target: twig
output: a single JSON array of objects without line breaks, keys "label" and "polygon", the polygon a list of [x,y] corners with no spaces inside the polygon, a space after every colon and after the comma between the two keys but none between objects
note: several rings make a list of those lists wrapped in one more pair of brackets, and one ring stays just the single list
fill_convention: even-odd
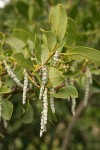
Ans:
[{"label": "twig", "polygon": [[[84,105],[84,101],[82,100],[79,105],[76,111],[76,114],[72,119],[68,126],[67,130],[65,131],[65,135],[62,145],[62,150],[68,150],[69,142],[70,144],[71,134],[72,132],[76,122],[78,118],[81,114],[85,108]],[[91,94],[88,100],[89,102],[90,100],[93,95],[94,94]]]}]

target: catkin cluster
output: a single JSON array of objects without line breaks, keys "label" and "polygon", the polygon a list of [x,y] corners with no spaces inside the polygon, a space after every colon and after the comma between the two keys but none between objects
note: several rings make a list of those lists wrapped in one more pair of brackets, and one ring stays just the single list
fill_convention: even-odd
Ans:
[{"label": "catkin cluster", "polygon": [[23,101],[22,101],[24,105],[26,101],[26,95],[28,88],[28,74],[25,68],[23,74],[24,72],[24,81],[23,92],[23,96],[22,94]]},{"label": "catkin cluster", "polygon": [[59,53],[60,52],[56,51],[53,57],[53,66],[55,67],[59,61]]},{"label": "catkin cluster", "polygon": [[47,92],[47,88],[45,88],[43,95],[43,109],[41,113],[41,122],[40,127],[41,125],[40,132],[40,138],[42,136],[44,132],[46,132],[47,119],[48,111],[48,105]]},{"label": "catkin cluster", "polygon": [[42,68],[42,82],[40,90],[39,99],[42,100],[43,104],[43,109],[41,115],[40,131],[40,138],[42,136],[44,132],[46,132],[47,119],[48,111],[48,101],[47,92],[47,88],[45,88],[45,86],[47,82],[48,78],[48,73],[47,68],[48,67],[44,66]]},{"label": "catkin cluster", "polygon": [[8,65],[4,59],[3,62],[6,70],[8,74],[13,80],[17,85],[23,88],[23,86],[20,82],[19,80],[13,72]]},{"label": "catkin cluster", "polygon": [[45,66],[43,66],[41,70],[42,76],[42,82],[40,90],[39,99],[41,100],[43,96],[44,88],[45,90],[45,85],[47,82],[48,78],[48,74],[47,67]]},{"label": "catkin cluster", "polygon": [[[55,109],[54,98],[51,93],[50,95],[50,106],[53,113],[55,113]],[[54,88],[52,88],[51,87],[50,92],[54,92]]]},{"label": "catkin cluster", "polygon": [[89,96],[90,86],[92,83],[92,75],[89,69],[88,68],[86,72],[85,85],[85,91],[84,102],[84,106],[87,106]]},{"label": "catkin cluster", "polygon": [[[76,103],[76,99],[73,97],[71,97],[72,104],[71,111],[73,115],[74,117],[75,115],[75,111]],[[65,80],[65,84],[66,86],[70,85],[74,85],[74,79],[72,78],[67,79]],[[68,98],[68,101],[70,101],[70,98]]]}]

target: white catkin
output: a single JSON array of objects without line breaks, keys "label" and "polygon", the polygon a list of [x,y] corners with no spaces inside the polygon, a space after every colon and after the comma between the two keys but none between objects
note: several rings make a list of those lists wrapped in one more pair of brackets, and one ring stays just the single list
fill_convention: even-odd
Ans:
[{"label": "white catkin", "polygon": [[86,74],[89,79],[90,83],[91,86],[92,84],[92,75],[88,67],[86,73]]},{"label": "white catkin", "polygon": [[85,87],[85,91],[84,102],[84,106],[87,106],[89,96],[90,86],[92,83],[92,75],[89,69],[90,68],[87,68],[86,73]]},{"label": "white catkin", "polygon": [[60,52],[56,51],[53,57],[53,66],[55,67],[59,61],[59,53]]},{"label": "white catkin", "polygon": [[[65,81],[65,86],[68,86],[69,85],[68,78],[66,78]],[[66,99],[68,100],[69,101],[70,101],[70,97]]]},{"label": "white catkin", "polygon": [[3,123],[5,128],[7,128],[8,124],[7,120],[3,119]]},{"label": "white catkin", "polygon": [[72,107],[71,110],[74,117],[75,115],[75,111],[76,103],[76,99],[74,98],[72,98]]},{"label": "white catkin", "polygon": [[8,74],[13,80],[17,85],[23,88],[23,86],[20,82],[19,80],[13,72],[8,65],[4,59],[3,62],[6,70]]},{"label": "white catkin", "polygon": [[44,89],[44,85],[42,85],[40,89],[39,99],[41,100],[43,96]]},{"label": "white catkin", "polygon": [[72,85],[74,85],[74,79],[72,78],[69,79],[69,84]]},{"label": "white catkin", "polygon": [[25,68],[24,71],[24,80],[23,93],[22,97],[23,99],[22,103],[25,104],[26,102],[26,95],[28,88],[28,74]]},{"label": "white catkin", "polygon": [[[50,94],[50,106],[53,113],[55,113],[55,109],[54,100],[54,96],[53,98],[52,94]],[[49,91],[52,92],[54,91],[54,88],[53,88]]]},{"label": "white catkin", "polygon": [[84,102],[84,106],[87,106],[89,96],[90,84],[90,78],[88,77],[86,77],[85,86],[85,91]]},{"label": "white catkin", "polygon": [[48,78],[48,74],[47,67],[45,66],[43,66],[41,72],[42,70],[42,82],[40,90],[39,99],[41,100],[42,99],[45,86],[46,83]]},{"label": "white catkin", "polygon": [[40,137],[42,137],[43,133],[46,132],[47,119],[48,111],[48,105],[47,92],[47,88],[45,88],[43,95],[43,109],[41,113],[41,120],[40,127],[41,125],[40,130]]}]

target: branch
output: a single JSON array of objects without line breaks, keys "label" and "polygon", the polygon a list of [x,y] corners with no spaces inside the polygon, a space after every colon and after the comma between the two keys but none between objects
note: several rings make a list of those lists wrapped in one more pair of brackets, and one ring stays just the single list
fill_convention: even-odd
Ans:
[{"label": "branch", "polygon": [[[65,131],[65,135],[62,145],[62,150],[68,150],[69,143],[71,138],[71,134],[75,125],[76,122],[83,111],[86,107],[84,105],[84,100],[82,100],[79,105],[76,111],[76,114],[72,119],[68,126],[67,130]],[[94,94],[91,94],[88,100],[89,102],[90,100],[93,95]]]}]

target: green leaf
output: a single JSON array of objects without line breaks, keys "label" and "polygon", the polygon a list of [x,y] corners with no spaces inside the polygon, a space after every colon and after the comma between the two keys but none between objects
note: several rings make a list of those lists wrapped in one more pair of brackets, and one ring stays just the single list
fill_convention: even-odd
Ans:
[{"label": "green leaf", "polygon": [[51,28],[52,32],[56,35],[59,41],[63,41],[62,40],[64,37],[66,31],[67,21],[68,20],[66,12],[63,7],[59,4],[53,9],[53,10],[50,15],[49,20],[49,21]]},{"label": "green leaf", "polygon": [[69,46],[74,42],[76,35],[77,30],[76,23],[73,19],[69,18],[68,19],[68,26],[66,36],[66,45]]},{"label": "green leaf", "polygon": [[53,67],[51,67],[49,71],[49,78],[51,83],[53,87],[56,87],[62,84],[64,80],[65,77],[62,75],[62,73],[55,68]]},{"label": "green leaf", "polygon": [[12,115],[13,109],[13,104],[9,101],[5,99],[4,98],[1,102],[2,108],[2,117],[6,120],[10,120]]},{"label": "green leaf", "polygon": [[13,59],[14,57],[15,61],[19,62],[17,63],[24,68],[26,68],[28,70],[33,70],[33,63],[29,57],[29,59],[25,59],[23,54],[21,53],[16,53],[13,55]]},{"label": "green leaf", "polygon": [[18,29],[14,29],[13,33],[13,37],[15,37],[21,40],[26,43],[28,39],[30,36],[30,34],[26,31],[24,29],[16,28]]},{"label": "green leaf", "polygon": [[20,52],[23,48],[25,45],[25,43],[21,40],[20,39],[15,37],[10,37],[12,38],[8,38],[6,41],[6,43],[10,45],[14,53],[15,52]]},{"label": "green leaf", "polygon": [[72,97],[73,98],[77,98],[78,97],[78,93],[75,87],[71,85],[69,85],[64,87],[60,89],[59,89],[58,93],[53,93],[53,95],[55,98],[59,98],[66,99]]},{"label": "green leaf", "polygon": [[53,51],[56,45],[57,41],[57,40],[54,34],[50,31],[46,31],[43,36],[42,38],[43,42],[49,50],[49,51]]},{"label": "green leaf", "polygon": [[23,68],[20,66],[19,66],[15,68],[14,73],[20,81],[23,79]]},{"label": "green leaf", "polygon": [[14,112],[13,116],[14,120],[16,120],[20,119],[23,114],[23,109],[24,111],[22,104],[20,102],[17,106],[16,104],[16,108],[14,108]]},{"label": "green leaf", "polygon": [[38,61],[41,62],[41,42],[40,38],[36,35],[35,36],[35,55]]},{"label": "green leaf", "polygon": [[2,86],[1,88],[0,86],[0,96],[2,94],[6,94],[11,92],[11,89],[6,86]]},{"label": "green leaf", "polygon": [[49,54],[49,49],[43,44],[41,47],[41,57],[42,63],[46,62],[47,58],[48,60]]},{"label": "green leaf", "polygon": [[100,65],[100,51],[87,47],[79,46],[75,48],[69,50],[67,54],[66,52],[66,56],[68,54],[71,58],[77,60],[88,59],[93,62],[97,65]]},{"label": "green leaf", "polygon": [[72,78],[73,77],[74,78],[80,75],[81,73],[82,75],[82,71],[80,70],[74,72],[73,71],[69,71],[65,73],[64,72],[64,76],[66,76],[68,78]]},{"label": "green leaf", "polygon": [[28,102],[27,106],[24,116],[22,118],[22,122],[26,124],[31,123],[33,120],[33,108],[32,107]]}]

